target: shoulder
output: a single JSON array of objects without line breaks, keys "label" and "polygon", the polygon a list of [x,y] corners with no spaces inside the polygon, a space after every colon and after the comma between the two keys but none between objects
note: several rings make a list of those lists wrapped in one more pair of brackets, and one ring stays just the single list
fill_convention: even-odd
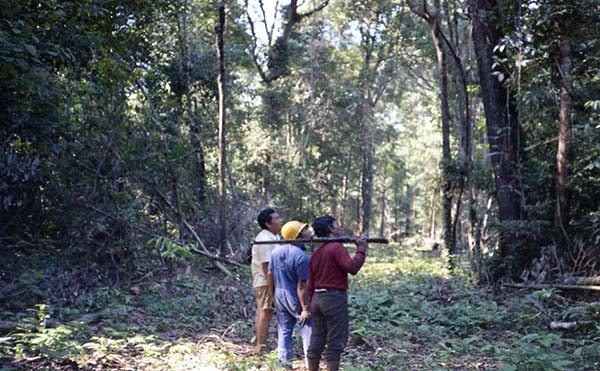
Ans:
[{"label": "shoulder", "polygon": [[272,241],[277,240],[277,236],[273,234],[269,231],[265,229],[264,229],[260,232],[259,232],[255,239],[257,241]]},{"label": "shoulder", "polygon": [[292,245],[287,245],[290,247],[289,251],[291,256],[298,259],[304,259],[304,258],[308,259],[308,257],[307,253],[300,248],[300,247]]},{"label": "shoulder", "polygon": [[345,247],[342,243],[338,242],[330,242],[323,246],[324,247],[329,250],[332,250],[336,251],[340,249],[345,249]]},{"label": "shoulder", "polygon": [[275,256],[283,254],[285,254],[287,250],[287,245],[277,245],[277,246],[273,248],[271,252],[271,256]]}]

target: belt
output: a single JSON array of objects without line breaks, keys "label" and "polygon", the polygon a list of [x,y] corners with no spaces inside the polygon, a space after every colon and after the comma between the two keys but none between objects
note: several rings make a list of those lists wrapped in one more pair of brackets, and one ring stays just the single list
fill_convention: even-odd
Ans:
[{"label": "belt", "polygon": [[320,289],[316,289],[313,291],[318,292],[327,292],[328,290],[329,289],[322,288]]}]

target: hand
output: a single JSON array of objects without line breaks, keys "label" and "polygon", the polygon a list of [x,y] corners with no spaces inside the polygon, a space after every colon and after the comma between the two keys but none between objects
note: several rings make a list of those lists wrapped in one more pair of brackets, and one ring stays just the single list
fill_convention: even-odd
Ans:
[{"label": "hand", "polygon": [[358,236],[355,242],[358,248],[363,248],[365,251],[365,253],[368,249],[368,244],[365,237],[363,236]]},{"label": "hand", "polygon": [[304,310],[301,312],[300,319],[300,324],[305,325],[310,317],[310,313],[308,310]]}]

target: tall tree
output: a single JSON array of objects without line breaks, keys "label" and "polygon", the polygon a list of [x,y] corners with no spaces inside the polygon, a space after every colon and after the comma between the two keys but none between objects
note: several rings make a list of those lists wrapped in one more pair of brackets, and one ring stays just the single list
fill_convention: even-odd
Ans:
[{"label": "tall tree", "polygon": [[[522,203],[519,194],[519,185],[517,179],[517,165],[519,161],[520,143],[520,128],[518,115],[515,102],[514,91],[508,89],[504,82],[509,77],[510,71],[501,62],[504,56],[501,48],[497,47],[503,36],[500,20],[507,15],[501,13],[500,6],[503,1],[489,0],[469,0],[470,13],[473,24],[472,38],[477,59],[480,87],[485,113],[487,133],[490,146],[490,155],[493,167],[495,184],[495,194],[498,205],[499,217],[500,222],[510,222],[522,219]],[[503,259],[509,255],[509,236],[506,228],[500,237],[500,246],[499,257]],[[494,278],[499,279],[504,273],[500,268],[496,273]]]},{"label": "tall tree", "polygon": [[455,230],[452,220],[452,183],[451,164],[452,160],[450,148],[450,116],[448,90],[447,60],[440,20],[441,18],[441,8],[439,0],[434,0],[434,5],[433,10],[430,14],[427,7],[427,1],[423,0],[419,6],[414,2],[408,2],[412,11],[427,22],[429,26],[432,40],[435,48],[437,62],[442,128],[442,148],[443,158],[442,162],[444,179],[443,190],[443,212],[444,234],[444,243],[450,257],[449,262],[451,268],[454,266],[453,257],[456,253],[456,243]]},{"label": "tall tree", "polygon": [[206,178],[205,151],[201,136],[201,124],[194,113],[194,102],[192,80],[192,71],[193,65],[190,54],[190,5],[187,0],[184,0],[177,15],[177,43],[179,51],[179,56],[182,72],[182,76],[176,76],[176,78],[181,77],[181,89],[173,89],[180,94],[180,103],[185,114],[183,115],[189,126],[190,143],[195,154],[193,158],[193,162],[195,170],[192,180],[195,188],[196,198],[199,205],[204,205],[206,197]]},{"label": "tall tree", "polygon": [[388,91],[393,91],[393,81],[389,75],[396,69],[391,57],[396,56],[400,38],[400,35],[397,28],[403,15],[402,9],[394,4],[376,0],[367,0],[354,3],[350,13],[350,19],[357,22],[360,39],[359,47],[361,62],[358,85],[360,92],[360,99],[356,107],[356,118],[360,134],[361,154],[361,173],[359,215],[359,229],[361,233],[366,234],[370,233],[373,199],[373,182],[375,174],[374,161],[374,143],[377,126],[375,120],[375,115],[378,104]]},{"label": "tall tree", "polygon": [[226,233],[227,229],[226,208],[225,172],[226,156],[226,118],[225,114],[226,110],[225,68],[224,41],[225,19],[225,5],[219,6],[219,18],[215,28],[216,39],[215,44],[217,59],[217,77],[219,110],[218,119],[219,134],[218,137],[218,184],[219,206],[219,245],[222,257],[227,254],[227,246]]},{"label": "tall tree", "polygon": [[571,47],[571,42],[569,32],[569,24],[566,22],[557,22],[556,27],[558,34],[558,44],[560,60],[558,64],[560,79],[560,98],[559,121],[559,128],[557,156],[557,221],[563,230],[569,224],[570,205],[571,193],[567,184],[569,175],[569,168],[572,155],[571,141],[572,135],[571,131],[572,127],[571,117],[573,86],[572,67],[573,61]]}]

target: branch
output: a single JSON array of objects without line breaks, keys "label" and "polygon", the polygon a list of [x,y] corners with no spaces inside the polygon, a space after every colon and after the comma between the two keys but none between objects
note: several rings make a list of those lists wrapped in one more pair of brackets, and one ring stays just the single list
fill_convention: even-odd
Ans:
[{"label": "branch", "polygon": [[[287,45],[292,30],[294,26],[305,18],[310,16],[324,9],[328,4],[330,0],[325,0],[311,10],[304,13],[298,13],[298,0],[291,0],[289,7],[289,17],[283,28],[282,36],[280,38],[280,44],[283,46]],[[266,71],[260,63],[257,54],[257,38],[252,19],[249,12],[249,7],[248,0],[245,0],[246,12],[252,36],[251,58],[263,82],[269,83],[281,77],[281,73]],[[266,19],[263,2],[260,0],[260,7],[263,14],[265,26],[268,38],[268,43],[266,52],[267,58],[271,58],[273,54],[273,32],[275,28],[275,17],[270,31],[266,23]],[[276,7],[279,2],[277,0]],[[275,13],[277,14],[277,8]]]},{"label": "branch", "polygon": [[259,62],[256,54],[257,46],[257,37],[254,28],[254,23],[250,15],[249,11],[249,7],[248,0],[245,0],[246,9],[246,13],[249,24],[252,37],[251,36],[252,41],[252,45],[250,55],[251,59],[257,70],[262,80],[265,81],[266,79],[266,75],[262,67]]},{"label": "branch", "polygon": [[[165,238],[175,244],[180,246],[184,246],[184,244],[178,241],[173,240],[157,234],[132,224],[127,220],[114,215],[88,204],[84,205],[81,205],[107,217],[117,221],[126,223],[130,227],[135,230],[147,236],[157,238]],[[213,262],[218,268],[222,270],[216,263],[215,261],[223,262],[234,266],[241,267],[241,264],[215,255],[210,253],[194,231],[193,234],[200,245],[204,250],[204,251],[194,249],[190,249],[192,252],[206,256],[214,260]],[[187,221],[183,220],[184,224],[189,228],[192,228]],[[226,274],[231,275],[230,272],[226,272]]]},{"label": "branch", "polygon": [[577,285],[543,284],[534,285],[518,284],[503,284],[504,287],[513,288],[533,289],[534,290],[549,289],[554,288],[564,290],[575,290],[579,289],[584,290],[600,291],[600,286],[590,285]]},{"label": "branch", "polygon": [[432,16],[428,12],[426,8],[426,1],[424,0],[422,4],[423,5],[421,9],[415,5],[414,1],[407,0],[407,4],[413,13],[422,18],[429,24],[431,25],[434,21]]}]

